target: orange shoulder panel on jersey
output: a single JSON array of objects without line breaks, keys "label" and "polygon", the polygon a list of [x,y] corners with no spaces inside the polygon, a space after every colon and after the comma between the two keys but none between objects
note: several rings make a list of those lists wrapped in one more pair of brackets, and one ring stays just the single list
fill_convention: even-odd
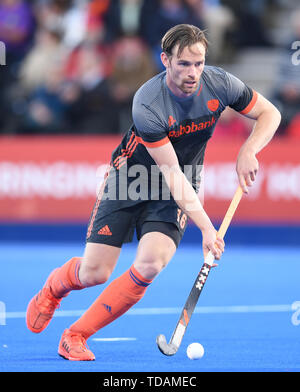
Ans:
[{"label": "orange shoulder panel on jersey", "polygon": [[256,91],[254,89],[253,91],[253,96],[251,100],[247,106],[246,108],[239,112],[239,113],[244,114],[248,114],[252,109],[257,101],[258,95]]},{"label": "orange shoulder panel on jersey", "polygon": [[134,132],[132,132],[131,136],[124,149],[121,150],[121,154],[116,157],[113,162],[113,164],[116,169],[120,169],[127,161],[132,155],[136,149],[138,144],[141,144],[149,148],[153,148],[162,146],[168,143],[170,141],[169,140],[168,136],[167,136],[160,140],[155,142],[145,142],[140,136],[136,136]]},{"label": "orange shoulder panel on jersey", "polygon": [[168,136],[158,141],[154,142],[145,142],[141,137],[137,136],[136,136],[136,141],[137,139],[138,143],[142,144],[146,147],[151,148],[159,147],[164,145],[168,143],[170,141],[168,137]]}]

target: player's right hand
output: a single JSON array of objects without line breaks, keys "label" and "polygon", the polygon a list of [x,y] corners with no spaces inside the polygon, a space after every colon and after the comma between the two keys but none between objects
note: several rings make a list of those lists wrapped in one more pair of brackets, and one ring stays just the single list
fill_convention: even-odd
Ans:
[{"label": "player's right hand", "polygon": [[[224,240],[217,237],[217,231],[213,228],[215,227],[211,227],[202,231],[202,242],[204,259],[210,250],[214,256],[215,260],[220,260],[225,248],[225,245]],[[212,265],[214,266],[218,265],[216,264],[217,265]]]}]

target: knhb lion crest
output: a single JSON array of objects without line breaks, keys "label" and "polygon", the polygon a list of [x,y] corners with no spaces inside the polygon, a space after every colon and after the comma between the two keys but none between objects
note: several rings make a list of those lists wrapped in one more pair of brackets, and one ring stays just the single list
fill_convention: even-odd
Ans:
[{"label": "knhb lion crest", "polygon": [[209,100],[207,103],[207,105],[208,109],[214,112],[215,111],[219,108],[219,100],[217,99],[211,99],[213,100]]}]

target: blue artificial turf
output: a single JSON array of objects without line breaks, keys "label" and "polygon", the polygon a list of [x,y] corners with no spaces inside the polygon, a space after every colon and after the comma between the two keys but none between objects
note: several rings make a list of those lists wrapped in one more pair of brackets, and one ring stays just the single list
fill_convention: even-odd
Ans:
[{"label": "blue artificial turf", "polygon": [[[82,245],[70,244],[1,244],[0,246],[0,300],[6,311],[5,320],[0,321],[0,372],[7,372],[167,372],[292,371],[300,371],[299,353],[300,349],[300,326],[292,322],[293,310],[286,307],[300,300],[299,278],[300,274],[300,248],[273,247],[240,247],[228,245],[219,266],[211,271],[198,303],[197,312],[193,315],[177,355],[170,357],[163,356],[157,348],[155,341],[157,335],[163,333],[169,339],[179,317],[179,311],[183,306],[202,263],[201,246],[181,245],[172,261],[148,289],[146,295],[130,312],[95,334],[88,342],[90,349],[95,353],[96,362],[69,362],[57,356],[57,346],[63,330],[76,320],[78,316],[61,314],[61,317],[55,317],[43,333],[36,335],[27,330],[24,317],[27,305],[32,296],[40,289],[51,270],[73,256],[80,256],[83,251]],[[122,251],[119,262],[110,280],[104,285],[72,293],[63,300],[60,311],[79,311],[87,308],[107,284],[130,266],[135,256],[135,245],[126,245]],[[198,341],[206,348],[203,359],[192,361],[186,357],[187,344]],[[135,340],[109,341],[94,341],[93,338],[130,338]],[[247,306],[239,309],[231,306]]]}]

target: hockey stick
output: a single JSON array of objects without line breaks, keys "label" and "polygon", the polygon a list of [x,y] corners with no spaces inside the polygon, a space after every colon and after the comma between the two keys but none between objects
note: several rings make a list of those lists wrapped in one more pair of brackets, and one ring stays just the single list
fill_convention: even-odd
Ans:
[{"label": "hockey stick", "polygon": [[[206,257],[199,273],[190,292],[171,338],[168,344],[165,336],[161,334],[157,336],[156,341],[159,349],[164,355],[171,356],[175,354],[179,348],[187,327],[207,278],[214,262],[214,257],[210,251]],[[223,239],[225,235],[234,214],[242,197],[243,192],[240,186],[239,186],[236,191],[217,234],[217,237]]]}]

